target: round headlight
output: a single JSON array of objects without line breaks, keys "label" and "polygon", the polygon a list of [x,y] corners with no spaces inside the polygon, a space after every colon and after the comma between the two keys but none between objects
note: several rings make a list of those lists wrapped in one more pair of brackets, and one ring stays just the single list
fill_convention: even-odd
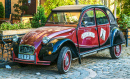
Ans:
[{"label": "round headlight", "polygon": [[16,35],[14,36],[13,37],[13,42],[17,42],[18,40],[18,36]]},{"label": "round headlight", "polygon": [[50,39],[49,37],[43,37],[43,40],[42,40],[44,44],[48,43]]}]

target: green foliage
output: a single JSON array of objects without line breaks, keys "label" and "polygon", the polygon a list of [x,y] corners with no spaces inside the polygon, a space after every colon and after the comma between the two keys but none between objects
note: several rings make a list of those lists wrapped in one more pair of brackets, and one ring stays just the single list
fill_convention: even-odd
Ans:
[{"label": "green foliage", "polygon": [[78,0],[79,2],[79,4],[84,4],[89,5],[98,4],[102,4],[101,1],[102,0],[97,1],[99,0]]},{"label": "green foliage", "polygon": [[122,13],[128,15],[126,16],[130,16],[130,0],[124,0],[122,6]]},{"label": "green foliage", "polygon": [[16,4],[14,4],[13,8],[15,8],[14,11],[18,14],[12,14],[16,17],[14,18],[18,18],[19,20],[19,16],[22,15],[20,13],[22,12],[23,13],[27,11],[28,10],[28,6],[24,5],[21,4],[24,4],[28,1],[26,0],[18,0],[18,3]]},{"label": "green foliage", "polygon": [[[46,19],[45,12],[44,11],[44,7],[40,6],[37,7],[37,12],[33,17],[32,22],[31,20],[31,24],[33,28],[37,28],[45,25]],[[39,24],[39,19],[41,22],[40,23],[42,24]]]},{"label": "green foliage", "polygon": [[126,14],[121,14],[120,16],[120,20],[118,22],[120,27],[123,27],[121,28],[126,29],[130,27],[130,16],[124,15]]},{"label": "green foliage", "polygon": [[0,18],[4,18],[5,13],[4,12],[4,7],[1,1],[0,3]]},{"label": "green foliage", "polygon": [[[47,1],[43,4],[45,8],[45,13],[47,16],[48,17],[51,12],[51,10],[57,7],[67,5],[74,5],[75,4],[75,0],[45,0]],[[79,0],[79,4],[88,4],[86,5],[90,4],[88,5],[97,4],[101,4],[101,1],[91,0]]]},{"label": "green foliage", "polygon": [[57,7],[65,5],[74,5],[75,4],[75,0],[46,0],[44,4],[45,9],[45,13],[48,17],[51,12],[51,10]]},{"label": "green foliage", "polygon": [[5,22],[1,24],[1,26],[0,30],[10,30],[23,29],[31,28],[31,24],[32,23],[28,22],[24,24],[23,22],[18,22],[13,24],[13,25],[9,22]]}]

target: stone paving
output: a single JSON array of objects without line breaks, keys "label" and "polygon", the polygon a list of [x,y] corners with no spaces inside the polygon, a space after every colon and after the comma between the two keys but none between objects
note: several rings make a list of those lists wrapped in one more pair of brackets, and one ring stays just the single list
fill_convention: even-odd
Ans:
[{"label": "stone paving", "polygon": [[21,68],[20,67],[16,65],[16,66],[11,67],[11,69],[1,68],[0,71],[0,79],[130,79],[130,47],[125,48],[124,46],[123,50],[122,55],[119,59],[111,59],[110,54],[109,56],[109,51],[108,49],[101,51],[98,53],[94,55],[82,58],[82,64],[78,64],[78,60],[76,60],[72,61],[72,64],[70,69],[68,73],[64,74],[59,74],[57,71],[57,69],[56,64],[52,64],[51,66],[44,66],[28,65],[27,67]]}]

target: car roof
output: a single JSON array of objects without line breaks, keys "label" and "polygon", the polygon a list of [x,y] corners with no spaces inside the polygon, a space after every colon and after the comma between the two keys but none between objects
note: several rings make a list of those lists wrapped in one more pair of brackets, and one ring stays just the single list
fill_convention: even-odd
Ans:
[{"label": "car roof", "polygon": [[87,8],[98,7],[103,7],[101,8],[105,7],[104,8],[106,7],[103,5],[68,5],[64,6],[57,7],[54,9],[51,10],[53,11],[81,11]]}]

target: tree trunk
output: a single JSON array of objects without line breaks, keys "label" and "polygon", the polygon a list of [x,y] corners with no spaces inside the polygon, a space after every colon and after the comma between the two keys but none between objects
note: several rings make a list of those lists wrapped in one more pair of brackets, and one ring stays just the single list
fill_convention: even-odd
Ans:
[{"label": "tree trunk", "polygon": [[76,1],[76,5],[78,5],[78,0],[74,0]]},{"label": "tree trunk", "polygon": [[116,19],[116,7],[117,7],[115,2],[114,5],[114,15]]}]

